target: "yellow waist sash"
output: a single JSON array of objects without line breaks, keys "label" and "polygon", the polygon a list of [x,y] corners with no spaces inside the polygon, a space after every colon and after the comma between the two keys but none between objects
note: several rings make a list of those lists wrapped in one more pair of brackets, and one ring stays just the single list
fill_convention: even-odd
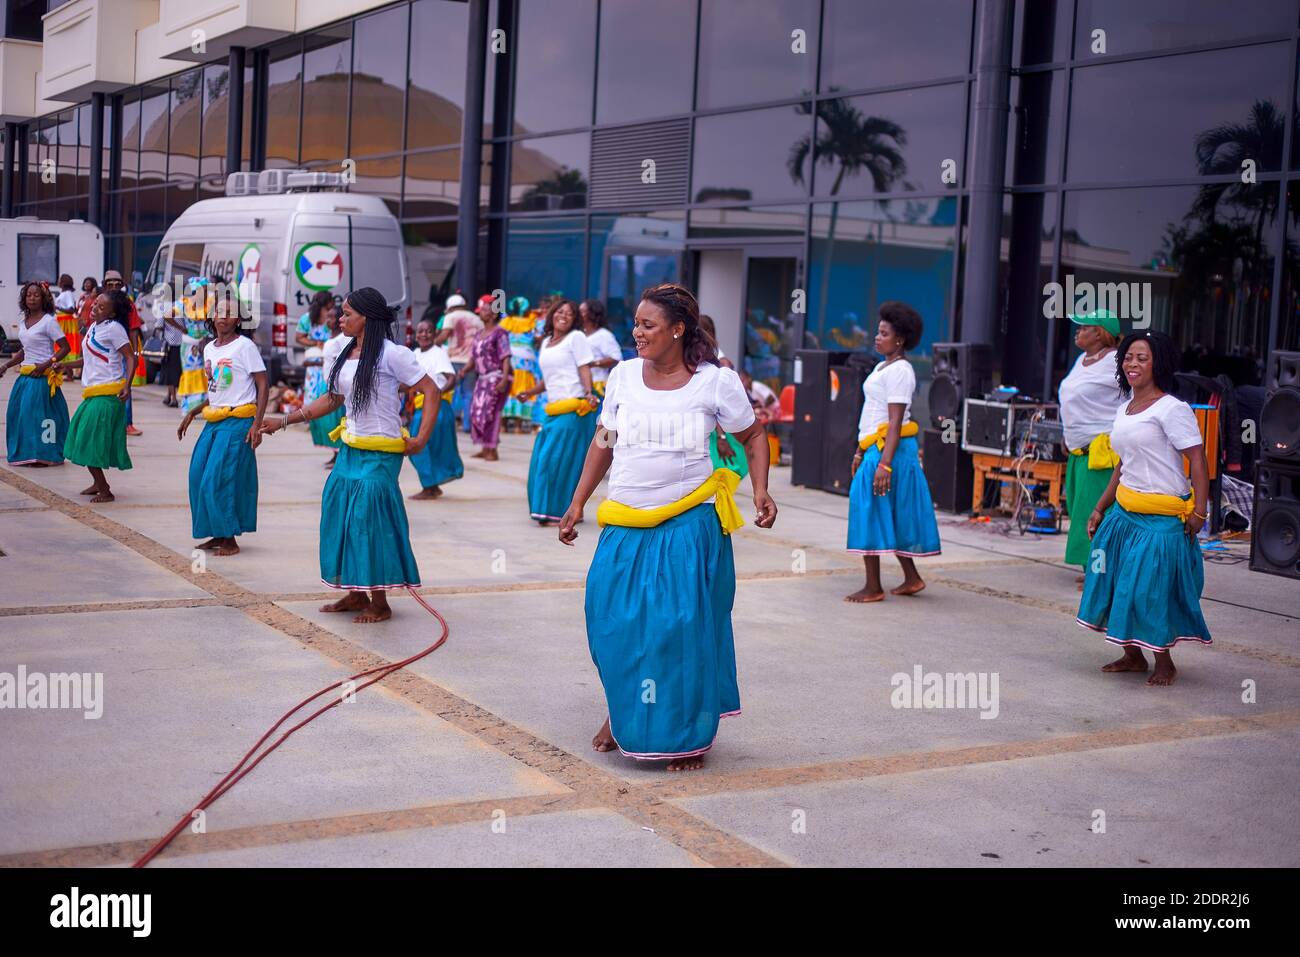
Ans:
[{"label": "yellow waist sash", "polygon": [[[1099,470],[1112,469],[1119,464],[1119,456],[1112,449],[1108,434],[1102,433],[1092,440],[1086,452],[1088,456],[1088,469],[1093,470]],[[1085,451],[1081,449],[1072,449],[1071,454],[1077,456],[1084,455]]]},{"label": "yellow waist sash", "polygon": [[[50,396],[53,397],[63,383],[64,379],[63,373],[60,367],[56,365],[48,367],[43,376],[47,379],[49,386]],[[35,372],[36,366],[33,364],[24,364],[19,367],[19,372],[24,375],[31,376]]]},{"label": "yellow waist sash", "polygon": [[201,413],[206,422],[219,422],[231,417],[244,419],[253,417],[256,413],[257,406],[254,402],[232,407],[227,406],[217,407],[206,405],[202,408]]},{"label": "yellow waist sash", "polygon": [[347,420],[345,416],[329,434],[330,441],[341,441],[352,448],[401,454],[406,453],[405,439],[409,437],[409,432],[403,427],[401,438],[378,436],[355,436],[347,430]]},{"label": "yellow waist sash", "polygon": [[719,468],[697,488],[679,500],[652,509],[639,509],[608,499],[601,503],[596,513],[599,526],[614,525],[623,527],[644,528],[653,527],[681,514],[715,496],[715,507],[725,535],[743,526],[744,522],[733,496],[740,480],[739,474],[729,469]]},{"label": "yellow waist sash", "polygon": [[84,389],[82,395],[82,400],[94,397],[119,395],[126,385],[126,380],[125,379],[99,385],[89,386]]},{"label": "yellow waist sash", "polygon": [[1116,499],[1119,505],[1127,511],[1143,514],[1175,516],[1184,522],[1195,510],[1194,497],[1184,498],[1172,495],[1139,492],[1120,484],[1117,488]]},{"label": "yellow waist sash", "polygon": [[586,399],[570,398],[547,403],[543,409],[548,416],[557,416],[573,412],[581,417],[595,410]]},{"label": "yellow waist sash", "polygon": [[[859,441],[859,449],[864,451],[873,444],[882,451],[888,432],[889,422],[879,423],[874,432]],[[919,434],[919,425],[914,421],[910,421],[900,426],[900,438],[913,437]]]},{"label": "yellow waist sash", "polygon": [[[419,392],[414,394],[413,399],[413,408],[417,410],[422,409],[424,405],[424,393]],[[453,399],[453,392],[449,390],[441,394],[441,398],[443,402],[451,402]]]}]

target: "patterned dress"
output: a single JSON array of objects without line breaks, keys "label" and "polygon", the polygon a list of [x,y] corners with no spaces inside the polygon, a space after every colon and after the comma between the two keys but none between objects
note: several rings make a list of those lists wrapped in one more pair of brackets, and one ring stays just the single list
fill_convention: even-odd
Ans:
[{"label": "patterned dress", "polygon": [[[311,402],[323,395],[327,390],[326,371],[322,365],[305,366],[304,389],[304,402]],[[303,314],[297,326],[297,332],[308,336],[312,341],[322,344],[331,338],[330,330],[324,322],[312,325],[308,314]]]},{"label": "patterned dress", "polygon": [[490,331],[481,331],[473,342],[471,351],[477,376],[470,411],[472,441],[486,448],[495,448],[498,444],[502,412],[507,396],[496,389],[504,373],[503,368],[504,362],[512,357],[509,334],[498,325]]},{"label": "patterned dress", "polygon": [[177,394],[181,410],[185,413],[207,399],[207,381],[200,344],[208,335],[206,322],[200,319],[188,318],[186,324],[186,331],[181,340],[181,364],[182,370],[177,390]]},{"label": "patterned dress", "polygon": [[508,316],[499,323],[509,336],[513,377],[510,394],[503,408],[502,418],[516,418],[531,421],[536,400],[521,400],[516,396],[536,385],[539,369],[536,352],[533,346],[535,320],[527,316]]}]

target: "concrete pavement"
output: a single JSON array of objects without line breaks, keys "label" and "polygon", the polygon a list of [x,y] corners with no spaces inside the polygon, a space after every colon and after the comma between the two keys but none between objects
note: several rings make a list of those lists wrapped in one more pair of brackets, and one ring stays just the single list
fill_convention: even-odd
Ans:
[{"label": "concrete pavement", "polygon": [[[1148,689],[1137,676],[1102,676],[1116,649],[1076,625],[1074,572],[1060,564],[1065,542],[943,518],[943,555],[920,562],[929,586],[922,596],[860,607],[839,600],[861,584],[861,560],[842,551],[848,500],[789,485],[789,469],[773,470],[773,494],[782,510],[775,529],[737,532],[735,632],[744,715],[724,721],[704,770],[678,775],[589,748],[605,709],[585,643],[582,584],[595,542],[594,507],[574,549],[528,520],[524,487],[531,437],[506,435],[499,463],[475,461],[462,434],[468,474],[437,501],[407,503],[425,594],[451,625],[447,645],[301,730],[207,813],[204,833],[183,833],[156,866],[611,865],[1294,866],[1300,862],[1300,828],[1292,811],[1300,781],[1300,585],[1247,571],[1240,544],[1206,567],[1205,613],[1217,643],[1175,651],[1180,680],[1172,689]],[[324,454],[301,427],[267,440],[259,451],[259,532],[241,538],[242,555],[196,562],[189,525],[185,470],[198,427],[178,443],[177,415],[151,386],[136,391],[132,471],[110,474],[117,502],[88,507],[83,468],[0,470],[0,671],[103,673],[103,717],[89,721],[73,710],[0,710],[0,865],[125,865],[155,841],[296,701],[349,673],[410,655],[436,638],[435,621],[406,596],[393,598],[394,621],[371,627],[316,610],[330,596],[319,583],[316,549]],[[894,675],[924,672],[998,675],[996,718],[972,708],[895,708]],[[407,495],[419,488],[409,465],[401,477]],[[887,588],[901,577],[886,559]]]}]

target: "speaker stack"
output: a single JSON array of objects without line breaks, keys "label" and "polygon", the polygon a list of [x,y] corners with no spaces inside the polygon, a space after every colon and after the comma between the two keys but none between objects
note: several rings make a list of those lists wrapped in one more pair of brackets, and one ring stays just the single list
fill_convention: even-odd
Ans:
[{"label": "speaker stack", "polygon": [[1270,358],[1266,397],[1261,411],[1258,432],[1261,455],[1257,468],[1250,559],[1250,569],[1300,580],[1300,352],[1274,352]]},{"label": "speaker stack", "polygon": [[863,384],[878,360],[868,352],[801,350],[796,353],[795,379],[796,390],[791,483],[847,495],[851,481],[851,463],[856,446],[859,420],[863,403]]},{"label": "speaker stack", "polygon": [[[962,404],[967,397],[982,397],[992,390],[992,348],[988,345],[972,343],[935,343],[931,348],[933,378],[927,395],[932,427],[923,430],[922,445],[925,472],[935,506],[945,511],[958,513],[970,510],[973,490],[973,467],[971,455],[961,449]],[[944,441],[945,434],[954,441]]]}]

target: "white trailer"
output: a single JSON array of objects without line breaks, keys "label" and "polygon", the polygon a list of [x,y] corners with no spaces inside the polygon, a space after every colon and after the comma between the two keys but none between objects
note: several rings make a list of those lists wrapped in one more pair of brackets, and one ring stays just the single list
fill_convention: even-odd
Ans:
[{"label": "white trailer", "polygon": [[53,294],[58,294],[57,279],[63,272],[71,275],[78,292],[84,277],[91,276],[101,282],[104,269],[104,241],[99,227],[81,220],[62,221],[40,220],[35,217],[0,218],[0,315],[6,337],[16,343],[21,314],[18,304],[18,295],[23,283],[32,280],[49,282]]}]

